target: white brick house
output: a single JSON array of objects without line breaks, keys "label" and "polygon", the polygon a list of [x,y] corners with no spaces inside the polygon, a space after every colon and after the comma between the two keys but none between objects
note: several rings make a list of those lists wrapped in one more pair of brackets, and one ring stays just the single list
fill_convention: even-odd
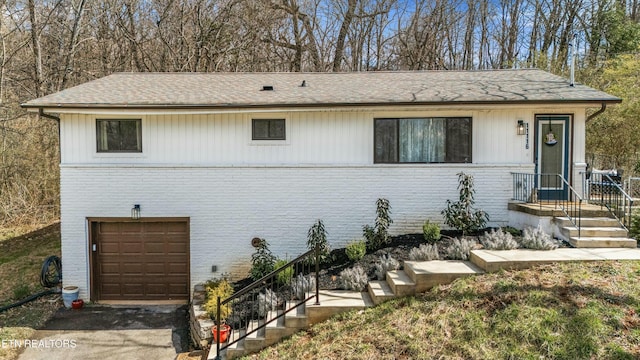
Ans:
[{"label": "white brick house", "polygon": [[[512,195],[512,173],[557,170],[577,186],[584,164],[586,109],[598,109],[621,100],[583,85],[570,86],[566,80],[539,70],[509,70],[466,72],[297,73],[257,74],[116,74],[25,103],[27,109],[59,120],[61,141],[61,198],[62,254],[65,285],[79,285],[81,298],[96,300],[149,300],[188,299],[193,285],[224,273],[244,274],[250,263],[252,237],[266,238],[276,256],[292,258],[305,251],[307,229],[318,219],[324,220],[331,244],[336,248],[361,235],[362,226],[374,221],[376,199],[383,197],[391,201],[394,234],[420,232],[424,219],[441,222],[446,199],[457,199],[457,173],[464,172],[475,176],[477,206],[489,212],[492,226],[508,224],[507,204]],[[559,155],[545,167],[541,159],[547,156],[541,142],[549,127],[560,142]],[[133,205],[140,205],[140,220],[131,220]],[[519,122],[528,130],[526,135],[517,135]]]}]

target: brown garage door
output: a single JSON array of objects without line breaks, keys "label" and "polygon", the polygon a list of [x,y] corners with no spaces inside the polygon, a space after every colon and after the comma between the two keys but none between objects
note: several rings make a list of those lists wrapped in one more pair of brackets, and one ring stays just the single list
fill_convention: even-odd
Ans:
[{"label": "brown garage door", "polygon": [[180,300],[189,298],[189,226],[187,220],[141,221],[123,221],[119,222],[101,221],[92,222],[93,278],[93,298],[100,300]]}]

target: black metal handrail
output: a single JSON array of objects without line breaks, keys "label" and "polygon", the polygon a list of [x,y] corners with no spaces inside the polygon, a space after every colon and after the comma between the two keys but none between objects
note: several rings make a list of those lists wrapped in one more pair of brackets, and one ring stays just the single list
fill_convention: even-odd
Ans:
[{"label": "black metal handrail", "polygon": [[[319,281],[320,247],[318,246],[259,279],[225,299],[217,297],[216,329],[220,329],[223,324],[230,326],[232,332],[225,344],[221,343],[221,336],[214,336],[216,345],[216,359],[220,359],[221,352],[252,334],[263,331],[268,324],[278,321],[282,323],[286,314],[295,310],[303,309],[307,302],[315,298],[315,305],[320,305],[319,298]],[[231,315],[225,320],[221,319],[221,311],[222,307],[228,307]]]},{"label": "black metal handrail", "polygon": [[585,187],[587,190],[587,198],[590,203],[598,205],[607,209],[612,216],[617,219],[621,226],[628,230],[631,224],[632,210],[634,200],[621,186],[621,180],[619,177],[604,173],[584,173],[584,179]]},{"label": "black metal handrail", "polygon": [[[531,173],[512,173],[513,185],[513,193],[512,200],[521,201],[527,203],[538,203],[541,210],[543,205],[543,200],[547,204],[553,204],[555,208],[559,208],[569,220],[578,230],[578,237],[580,237],[583,199],[564,177],[559,174]],[[544,190],[548,193],[564,191],[566,189],[566,195],[560,196],[554,196],[552,200],[544,197]]]}]

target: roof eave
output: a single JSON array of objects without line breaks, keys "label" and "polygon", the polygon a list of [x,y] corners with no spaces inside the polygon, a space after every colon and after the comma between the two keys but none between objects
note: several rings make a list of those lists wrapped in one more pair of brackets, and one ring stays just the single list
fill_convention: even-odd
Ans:
[{"label": "roof eave", "polygon": [[566,99],[544,100],[512,100],[490,101],[435,101],[381,102],[353,103],[346,102],[326,103],[280,103],[258,104],[92,104],[80,103],[34,104],[24,103],[20,106],[26,109],[49,109],[50,112],[56,109],[95,109],[99,110],[112,109],[133,109],[137,110],[154,109],[220,109],[255,109],[278,108],[293,108],[302,107],[306,108],[335,107],[377,107],[400,106],[433,106],[464,105],[525,105],[530,104],[534,105],[545,104],[573,104],[598,105],[603,103],[610,104],[622,103],[622,99],[618,98],[608,98],[606,99]]}]

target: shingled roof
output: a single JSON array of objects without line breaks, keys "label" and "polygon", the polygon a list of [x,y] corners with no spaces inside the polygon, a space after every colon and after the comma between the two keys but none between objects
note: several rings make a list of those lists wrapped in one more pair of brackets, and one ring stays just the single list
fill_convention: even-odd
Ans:
[{"label": "shingled roof", "polygon": [[392,105],[482,104],[562,103],[612,103],[621,102],[619,98],[580,84],[570,87],[568,80],[541,70],[533,69],[518,70],[366,72],[348,73],[117,73],[24,103],[22,107],[31,108],[257,108],[307,106],[369,106]]}]

